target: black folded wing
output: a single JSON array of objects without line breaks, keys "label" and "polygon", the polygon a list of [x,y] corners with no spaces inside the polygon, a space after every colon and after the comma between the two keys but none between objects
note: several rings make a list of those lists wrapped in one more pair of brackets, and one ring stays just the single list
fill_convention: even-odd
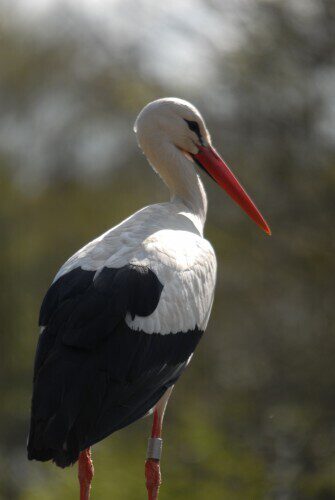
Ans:
[{"label": "black folded wing", "polygon": [[30,432],[28,443],[28,459],[53,460],[58,465],[64,467],[76,461],[80,451],[99,441],[113,432],[144,416],[157,402],[168,388],[179,378],[202,335],[201,330],[167,334],[154,333],[150,334],[130,329],[125,322],[126,315],[135,316],[149,316],[158,305],[163,286],[149,267],[128,265],[118,269],[104,268],[98,273],[77,268],[62,276],[50,287],[42,304],[39,323],[43,328],[36,351]]}]

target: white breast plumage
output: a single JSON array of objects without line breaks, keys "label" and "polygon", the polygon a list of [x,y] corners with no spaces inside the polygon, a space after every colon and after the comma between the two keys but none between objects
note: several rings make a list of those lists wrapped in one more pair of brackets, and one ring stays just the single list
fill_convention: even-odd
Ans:
[{"label": "white breast plumage", "polygon": [[122,223],[88,244],[80,250],[65,263],[56,276],[55,280],[74,269],[79,267],[85,270],[100,272],[104,267],[117,269],[129,264],[147,266],[157,277],[164,287],[157,307],[153,313],[146,317],[138,316],[132,319],[128,313],[125,321],[132,330],[140,330],[147,333],[157,333],[164,334],[190,331],[197,327],[203,331],[207,325],[212,303],[216,277],[216,260],[214,251],[209,242],[203,238],[198,228],[185,212],[185,206],[172,205],[168,203],[154,205],[144,208]]},{"label": "white breast plumage", "polygon": [[128,314],[126,319],[128,326],[135,330],[139,330],[149,333],[159,332],[161,334],[165,334],[190,331],[198,327],[201,331],[206,328],[212,304],[216,275],[216,261],[214,252],[210,244],[198,235],[185,231],[162,230],[149,237],[141,246],[131,260],[131,264],[148,266],[155,274],[164,287],[157,307],[151,315],[146,317],[137,316],[132,320]]}]

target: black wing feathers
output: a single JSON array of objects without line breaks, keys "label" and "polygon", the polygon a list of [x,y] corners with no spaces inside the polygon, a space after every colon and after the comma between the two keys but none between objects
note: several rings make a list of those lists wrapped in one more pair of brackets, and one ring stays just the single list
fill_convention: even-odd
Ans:
[{"label": "black wing feathers", "polygon": [[152,271],[148,267],[132,265],[128,265],[118,269],[104,268],[97,276],[94,281],[94,285],[97,290],[113,300],[120,314],[124,317],[128,311],[133,319],[135,315],[146,316],[152,314],[157,307],[163,286]]},{"label": "black wing feathers", "polygon": [[39,321],[39,326],[44,326],[48,324],[52,316],[57,310],[59,305],[63,304],[67,300],[82,295],[91,286],[95,271],[85,271],[80,268],[77,268],[64,275],[51,285],[43,300],[41,307]]},{"label": "black wing feathers", "polygon": [[194,350],[203,332],[197,330],[181,334],[148,334],[131,330],[125,322],[125,314],[144,316],[150,315],[157,307],[163,287],[154,273],[147,267],[128,265],[118,269],[104,268],[98,273],[77,268],[59,278],[49,289],[41,306],[40,323],[44,328],[39,339],[35,361],[31,424],[28,445],[28,455],[29,459],[52,460],[63,467],[76,461],[80,451],[145,415],[157,402],[169,386],[173,385],[184,369],[187,360]]}]

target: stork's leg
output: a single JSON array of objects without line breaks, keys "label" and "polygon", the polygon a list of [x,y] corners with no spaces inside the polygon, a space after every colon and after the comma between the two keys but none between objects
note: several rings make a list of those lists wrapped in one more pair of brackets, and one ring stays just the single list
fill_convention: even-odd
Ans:
[{"label": "stork's leg", "polygon": [[80,485],[80,500],[89,500],[90,496],[91,482],[93,478],[94,473],[94,469],[92,460],[91,455],[91,450],[92,449],[88,448],[80,453],[78,461],[78,477]]},{"label": "stork's leg", "polygon": [[149,439],[147,455],[147,459],[145,463],[145,469],[146,485],[148,493],[148,500],[158,500],[159,488],[162,482],[160,467],[160,460],[162,448],[162,439],[161,439],[163,419],[167,403],[173,388],[171,386],[166,392],[156,406],[154,410],[153,423],[151,435]]}]

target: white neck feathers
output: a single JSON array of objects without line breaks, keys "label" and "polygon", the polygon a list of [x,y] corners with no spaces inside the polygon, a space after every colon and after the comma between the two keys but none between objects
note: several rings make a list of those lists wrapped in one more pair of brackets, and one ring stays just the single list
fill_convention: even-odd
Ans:
[{"label": "white neck feathers", "polygon": [[171,203],[175,203],[182,202],[191,213],[198,218],[203,228],[206,219],[207,209],[207,199],[204,187],[198,174],[191,160],[185,157],[183,153],[173,144],[163,140],[164,141],[158,141],[154,144],[147,144],[144,151],[150,163],[154,169],[160,176],[169,189],[171,196]]}]

